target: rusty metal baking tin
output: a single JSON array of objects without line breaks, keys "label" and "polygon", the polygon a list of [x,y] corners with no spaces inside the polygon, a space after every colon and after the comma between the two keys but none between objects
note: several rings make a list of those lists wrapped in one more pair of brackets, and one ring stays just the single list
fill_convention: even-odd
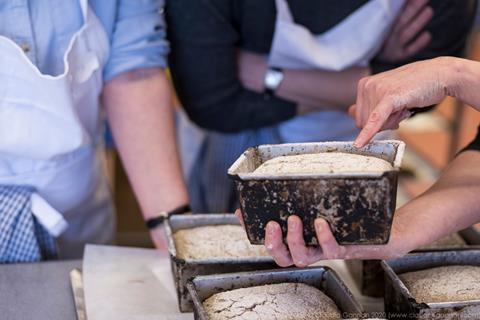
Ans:
[{"label": "rusty metal baking tin", "polygon": [[[346,265],[352,275],[354,281],[363,295],[374,297],[383,297],[385,284],[384,279],[384,273],[381,264],[381,260],[346,260]],[[461,238],[463,238],[467,245],[462,247],[455,246],[451,247],[441,247],[415,250],[414,252],[424,252],[449,251],[458,249],[465,250],[480,250],[480,233],[473,227],[468,228],[458,232]]]},{"label": "rusty metal baking tin", "polygon": [[191,312],[193,307],[191,299],[186,287],[187,281],[195,276],[200,275],[219,274],[233,272],[270,269],[278,267],[271,257],[246,257],[232,258],[200,259],[183,259],[178,257],[173,237],[173,233],[179,230],[209,225],[239,225],[239,221],[234,214],[193,214],[191,215],[173,215],[165,224],[165,229],[168,240],[168,246],[170,257],[172,273],[173,273],[179,306],[180,312]]},{"label": "rusty metal baking tin", "polygon": [[303,283],[313,286],[319,289],[332,299],[343,313],[343,317],[352,318],[363,318],[364,312],[360,304],[357,302],[348,288],[333,270],[327,267],[310,267],[308,268],[292,268],[272,270],[204,276],[196,277],[187,284],[188,289],[193,299],[194,307],[194,318],[200,320],[208,320],[208,317],[203,307],[203,301],[214,294],[225,291],[248,287],[288,282]]},{"label": "rusty metal baking tin", "polygon": [[[304,222],[304,237],[307,244],[318,245],[314,229],[314,220],[318,217],[325,217],[329,222],[336,240],[341,244],[384,244],[388,242],[396,201],[397,179],[405,147],[404,142],[393,140],[375,141],[360,149],[354,148],[352,142],[303,143],[297,144],[263,145],[247,149],[228,170],[229,176],[234,180],[249,240],[253,244],[264,244],[264,228],[270,220],[276,221],[281,225],[284,236],[286,235],[288,215],[298,214]],[[265,161],[279,156],[318,153],[324,152],[344,152],[378,157],[392,163],[393,170],[382,172],[312,174],[287,174],[283,175],[265,174],[257,174],[252,172]]]},{"label": "rusty metal baking tin", "polygon": [[473,265],[480,266],[480,250],[470,250],[469,248],[447,251],[441,251],[413,253],[401,258],[397,259],[382,261],[382,267],[385,272],[385,279],[386,283],[385,292],[385,311],[389,317],[396,318],[401,317],[411,319],[438,319],[439,314],[443,315],[457,312],[466,307],[480,305],[480,300],[462,301],[448,301],[440,303],[421,303],[415,300],[401,280],[398,275],[403,273],[442,266],[453,265]]}]

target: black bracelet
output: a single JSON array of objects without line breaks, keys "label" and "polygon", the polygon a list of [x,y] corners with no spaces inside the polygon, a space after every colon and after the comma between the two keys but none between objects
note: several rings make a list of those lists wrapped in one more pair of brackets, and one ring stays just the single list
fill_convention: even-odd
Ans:
[{"label": "black bracelet", "polygon": [[191,212],[191,208],[189,204],[188,204],[177,208],[169,212],[165,212],[162,214],[156,217],[152,218],[146,220],[146,225],[149,230],[154,229],[163,224],[166,219],[173,215],[182,214],[189,212]]}]

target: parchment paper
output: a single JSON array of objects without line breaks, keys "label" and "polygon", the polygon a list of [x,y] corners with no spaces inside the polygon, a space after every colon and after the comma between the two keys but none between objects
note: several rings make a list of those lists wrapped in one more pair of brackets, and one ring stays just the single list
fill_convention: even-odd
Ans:
[{"label": "parchment paper", "polygon": [[168,254],[152,249],[147,249],[92,245],[88,245],[85,250],[83,265],[83,275],[86,311],[88,320],[148,320],[155,319],[176,320],[193,319],[193,314],[183,314],[179,312],[177,300],[169,262]]}]

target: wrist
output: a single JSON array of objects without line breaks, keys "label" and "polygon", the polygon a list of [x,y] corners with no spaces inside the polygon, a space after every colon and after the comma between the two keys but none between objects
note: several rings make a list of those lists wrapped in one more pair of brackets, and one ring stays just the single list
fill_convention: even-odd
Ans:
[{"label": "wrist", "polygon": [[412,223],[413,225],[415,220],[413,217],[409,217],[408,211],[405,211],[404,206],[396,211],[394,217],[392,225],[390,238],[389,243],[392,252],[399,256],[402,256],[414,250],[420,246],[416,237],[415,231],[412,234]]},{"label": "wrist", "polygon": [[[177,208],[190,203],[189,197],[186,188],[183,184],[179,185],[172,181],[171,187],[172,193],[168,193],[167,188],[161,188],[162,192],[158,194],[152,193],[147,194],[146,192],[141,193],[137,193],[144,196],[139,202],[144,220],[154,217],[160,212],[166,211],[168,212],[177,209]],[[146,197],[148,194],[148,198]]]},{"label": "wrist", "polygon": [[264,84],[264,91],[266,94],[273,95],[277,91],[284,79],[284,73],[282,69],[273,67],[271,67],[266,70],[264,77],[263,86]]},{"label": "wrist", "polygon": [[158,212],[150,217],[146,219],[146,225],[149,230],[154,230],[162,226],[164,223],[170,216],[180,214],[184,214],[190,212],[191,212],[191,208],[189,204],[185,204],[177,207],[172,210],[168,211],[162,211]]},{"label": "wrist", "polygon": [[465,77],[470,73],[468,67],[466,67],[466,63],[468,60],[451,57],[441,57],[436,59],[441,59],[443,67],[440,70],[440,82],[444,89],[446,95],[452,97],[457,98],[461,100],[462,94],[462,84],[465,83]]}]

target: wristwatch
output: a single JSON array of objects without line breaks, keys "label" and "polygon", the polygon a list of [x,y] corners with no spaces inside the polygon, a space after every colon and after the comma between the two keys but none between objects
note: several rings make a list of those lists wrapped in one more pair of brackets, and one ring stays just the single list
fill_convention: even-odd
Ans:
[{"label": "wristwatch", "polygon": [[279,68],[272,67],[268,69],[267,70],[264,80],[265,92],[265,93],[269,95],[273,95],[276,90],[280,85],[284,78],[284,76],[283,71]]},{"label": "wristwatch", "polygon": [[154,229],[163,224],[170,216],[178,214],[183,214],[189,212],[191,212],[191,208],[189,204],[187,204],[179,207],[171,211],[162,211],[158,213],[156,217],[152,218],[146,220],[146,225],[149,230]]}]

